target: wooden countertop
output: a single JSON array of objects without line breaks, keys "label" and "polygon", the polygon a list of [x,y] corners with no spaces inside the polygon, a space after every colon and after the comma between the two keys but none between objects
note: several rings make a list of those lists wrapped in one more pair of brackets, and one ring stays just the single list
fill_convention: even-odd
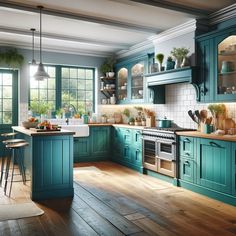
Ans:
[{"label": "wooden countertop", "polygon": [[98,126],[111,126],[114,124],[108,123],[89,123],[88,125],[89,127]]},{"label": "wooden countertop", "polygon": [[16,131],[24,134],[30,136],[54,136],[69,135],[73,135],[76,133],[72,131],[63,130],[63,129],[60,131],[52,131],[42,132],[38,132],[28,129],[27,129],[22,126],[13,126],[12,129]]},{"label": "wooden countertop", "polygon": [[218,135],[211,133],[213,134],[207,134],[196,131],[181,131],[176,133],[178,134],[176,135],[183,136],[195,137],[204,138],[213,139],[226,141],[230,141],[235,142],[236,140],[236,135]]}]

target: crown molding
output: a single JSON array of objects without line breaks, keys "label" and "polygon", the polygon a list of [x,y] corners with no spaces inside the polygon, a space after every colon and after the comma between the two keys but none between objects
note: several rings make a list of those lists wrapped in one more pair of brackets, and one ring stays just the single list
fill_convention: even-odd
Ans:
[{"label": "crown molding", "polygon": [[234,4],[233,4],[218,11],[209,15],[209,21],[210,25],[214,25],[225,21],[230,19],[234,17],[236,17],[236,3]]},{"label": "crown molding", "polygon": [[136,53],[153,48],[156,43],[164,42],[164,41],[172,39],[183,35],[195,31],[197,27],[197,22],[196,20],[192,20],[178,26],[162,32],[160,34],[149,37],[148,40],[142,42],[133,46],[132,46],[127,50],[122,50],[116,53],[116,55],[118,59],[133,55]]},{"label": "crown molding", "polygon": [[[47,45],[44,45],[43,51],[60,53],[76,55],[88,56],[93,57],[100,57],[105,58],[113,56],[113,54],[111,53],[106,53],[102,52],[85,50],[77,49],[73,48],[71,49],[60,47],[47,47]],[[14,47],[19,49],[23,49],[32,50],[32,47],[28,45],[30,44],[24,43],[23,43],[4,41],[0,40],[0,48],[1,46],[8,47]],[[39,50],[38,46],[37,48],[36,46],[35,50]]]},{"label": "crown molding", "polygon": [[197,26],[197,21],[194,19],[178,26],[165,31],[157,35],[153,36],[149,38],[154,44],[159,43],[175,38],[191,32],[193,32],[196,30]]}]

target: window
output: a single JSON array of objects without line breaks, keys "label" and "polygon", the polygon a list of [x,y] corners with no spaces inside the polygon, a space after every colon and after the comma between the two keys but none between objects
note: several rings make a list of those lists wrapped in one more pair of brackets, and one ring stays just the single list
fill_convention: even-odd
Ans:
[{"label": "window", "polygon": [[37,66],[30,66],[30,102],[35,101],[41,101],[47,102],[51,110],[55,110],[56,108],[56,67],[54,66],[45,66],[45,69],[50,76],[51,77],[42,81],[36,81],[33,77],[37,70]]},{"label": "window", "polygon": [[92,111],[93,110],[94,84],[94,70],[92,69],[80,68],[62,67],[62,74],[61,85],[62,91],[61,96],[62,106],[63,108],[66,104],[70,104],[74,106],[78,112]]},{"label": "window", "polygon": [[17,106],[18,108],[17,102],[18,104],[17,97],[18,97],[17,92],[17,71],[12,70],[0,69],[0,124],[0,128],[5,127],[10,127],[10,125],[15,124],[16,126],[17,122],[17,112],[18,114]]},{"label": "window", "polygon": [[30,81],[30,102],[35,101],[45,101],[50,105],[52,112],[59,108],[67,107],[73,105],[77,112],[82,113],[94,110],[94,77],[95,77],[93,68],[86,68],[67,66],[57,66],[45,66],[45,70],[47,71],[50,76],[50,78],[43,81],[35,81],[32,75],[36,72],[36,68],[32,66],[30,68],[30,73],[31,77]]}]

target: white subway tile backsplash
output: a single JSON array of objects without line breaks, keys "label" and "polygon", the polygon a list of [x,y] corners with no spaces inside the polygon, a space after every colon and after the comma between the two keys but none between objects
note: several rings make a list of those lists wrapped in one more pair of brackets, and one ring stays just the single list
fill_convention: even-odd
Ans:
[{"label": "white subway tile backsplash", "polygon": [[[197,125],[190,118],[187,113],[188,110],[196,110],[207,109],[209,104],[197,103],[195,91],[194,87],[190,84],[175,84],[166,86],[166,104],[147,105],[139,104],[138,106],[145,107],[152,110],[156,113],[156,118],[162,118],[166,115],[168,119],[172,119],[178,126],[186,128],[197,128]],[[117,105],[113,106],[105,105],[99,105],[98,110],[100,114],[107,113],[111,115],[116,111],[123,111],[125,107],[132,108],[136,105]],[[229,116],[236,120],[236,103],[227,103],[226,105],[228,109]]]}]

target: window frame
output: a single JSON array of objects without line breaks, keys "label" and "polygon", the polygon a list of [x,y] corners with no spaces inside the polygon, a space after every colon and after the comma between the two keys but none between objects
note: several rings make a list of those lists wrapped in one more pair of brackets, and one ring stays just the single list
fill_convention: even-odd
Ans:
[{"label": "window frame", "polygon": [[[95,100],[96,102],[95,94],[96,84],[95,72],[95,68],[93,67],[80,66],[68,65],[63,65],[47,64],[43,64],[46,66],[50,66],[55,67],[55,89],[56,93],[55,94],[55,109],[57,110],[61,108],[62,104],[61,93],[62,95],[62,68],[86,69],[91,70],[92,70],[93,77],[92,82],[93,90],[92,111],[90,112],[95,112]],[[29,83],[29,90],[28,99],[28,103],[30,106],[31,98],[31,92],[30,94],[31,87],[31,83]],[[52,112],[54,112],[53,110]],[[86,112],[88,112],[87,110]]]}]

